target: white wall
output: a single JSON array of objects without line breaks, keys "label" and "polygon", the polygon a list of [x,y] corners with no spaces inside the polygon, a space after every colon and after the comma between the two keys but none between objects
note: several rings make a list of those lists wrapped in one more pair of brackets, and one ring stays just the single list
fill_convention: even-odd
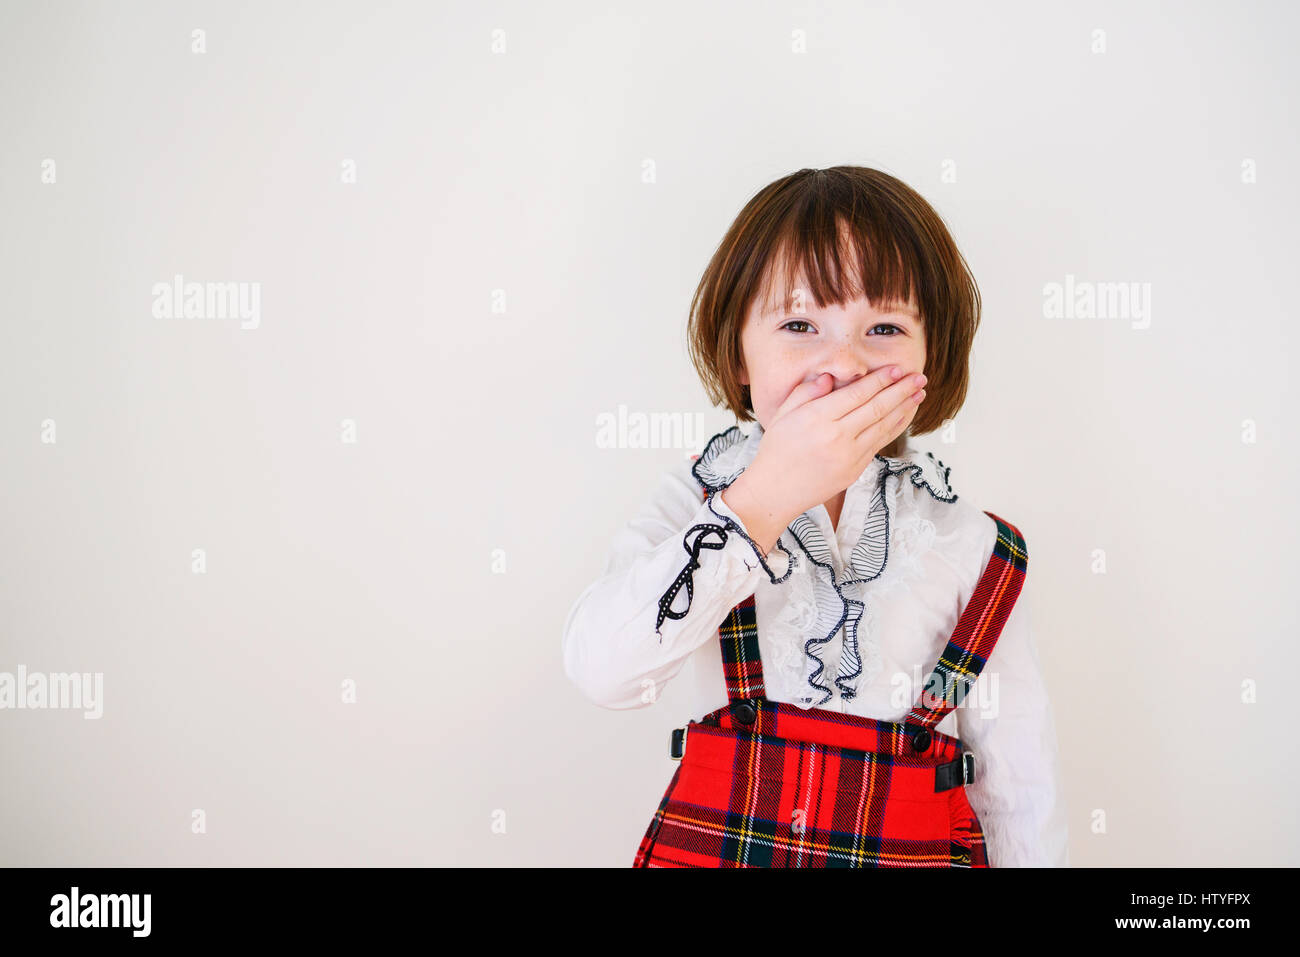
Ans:
[{"label": "white wall", "polygon": [[[707,404],[683,350],[688,297],[730,219],[761,185],[803,166],[874,165],[901,177],[935,203],[968,257],[985,299],[971,394],[950,435],[918,438],[951,466],[959,493],[1017,523],[1030,545],[1036,633],[1061,735],[1075,866],[1297,864],[1288,659],[1296,638],[1297,455],[1283,410],[1295,408],[1296,68],[1290,45],[1300,16],[1289,3],[1147,5],[659,3],[612,12],[603,4],[6,4],[0,15],[1,444],[0,671],[102,673],[102,718],[56,709],[0,711],[0,862],[13,865],[344,864],[627,864],[669,778],[668,729],[687,720],[667,693],[656,707],[620,714],[592,707],[564,679],[558,645],[563,616],[660,470],[690,448],[598,448],[601,413],[702,415],[705,439],[731,422]],[[259,284],[259,321],[155,317],[153,285],[185,280]],[[1150,320],[1045,317],[1045,285],[1073,281],[1150,284]]]}]

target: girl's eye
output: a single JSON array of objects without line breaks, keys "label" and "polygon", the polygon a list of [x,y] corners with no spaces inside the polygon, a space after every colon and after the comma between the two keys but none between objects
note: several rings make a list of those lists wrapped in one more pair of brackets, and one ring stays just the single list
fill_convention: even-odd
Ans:
[{"label": "girl's eye", "polygon": [[[809,326],[808,322],[804,320],[790,320],[780,328],[789,329],[793,332],[797,332],[800,330],[790,329],[791,325],[798,325]],[[900,328],[893,324],[886,323],[882,323],[875,326],[872,331],[883,329],[889,329],[897,332],[901,332]],[[892,331],[889,336],[895,335]]]}]

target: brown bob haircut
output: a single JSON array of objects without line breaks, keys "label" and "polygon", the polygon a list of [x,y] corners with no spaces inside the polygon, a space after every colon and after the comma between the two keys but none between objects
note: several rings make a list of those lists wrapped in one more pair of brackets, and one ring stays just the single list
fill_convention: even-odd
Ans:
[{"label": "brown bob haircut", "polygon": [[[713,406],[725,404],[740,422],[754,421],[749,387],[737,381],[742,369],[741,334],[747,314],[758,297],[767,305],[783,263],[783,288],[791,291],[798,276],[806,277],[809,295],[820,309],[864,296],[870,304],[914,301],[919,310],[926,339],[926,396],[905,434],[918,435],[932,432],[961,408],[968,390],[969,354],[980,316],[980,296],[975,280],[940,216],[920,194],[894,176],[869,167],[841,166],[821,170],[805,168],[772,182],[753,196],[734,220],[710,261],[692,299],[688,329],[688,351]],[[902,434],[879,453],[894,457],[904,448]]]}]

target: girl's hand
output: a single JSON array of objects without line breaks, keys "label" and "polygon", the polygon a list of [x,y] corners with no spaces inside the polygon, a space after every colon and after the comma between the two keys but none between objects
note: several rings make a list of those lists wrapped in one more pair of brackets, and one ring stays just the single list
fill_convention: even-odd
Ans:
[{"label": "girl's hand", "polygon": [[779,528],[771,542],[758,541],[768,549],[790,521],[808,509],[831,500],[857,479],[879,451],[904,432],[925,394],[922,374],[906,375],[896,366],[885,366],[843,388],[828,392],[834,380],[828,373],[794,388],[766,428],[755,459],[725,494],[724,501],[738,513],[737,501],[755,517],[765,532]]}]

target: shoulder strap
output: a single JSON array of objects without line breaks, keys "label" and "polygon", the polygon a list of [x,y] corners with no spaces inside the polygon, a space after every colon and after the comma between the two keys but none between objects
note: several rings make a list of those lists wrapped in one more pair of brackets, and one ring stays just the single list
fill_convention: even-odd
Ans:
[{"label": "shoulder strap", "polygon": [[1017,528],[993,513],[984,511],[996,523],[997,531],[993,552],[961,616],[953,634],[905,720],[908,725],[933,728],[964,699],[988,660],[1021,590],[1027,567],[1027,545]]}]

